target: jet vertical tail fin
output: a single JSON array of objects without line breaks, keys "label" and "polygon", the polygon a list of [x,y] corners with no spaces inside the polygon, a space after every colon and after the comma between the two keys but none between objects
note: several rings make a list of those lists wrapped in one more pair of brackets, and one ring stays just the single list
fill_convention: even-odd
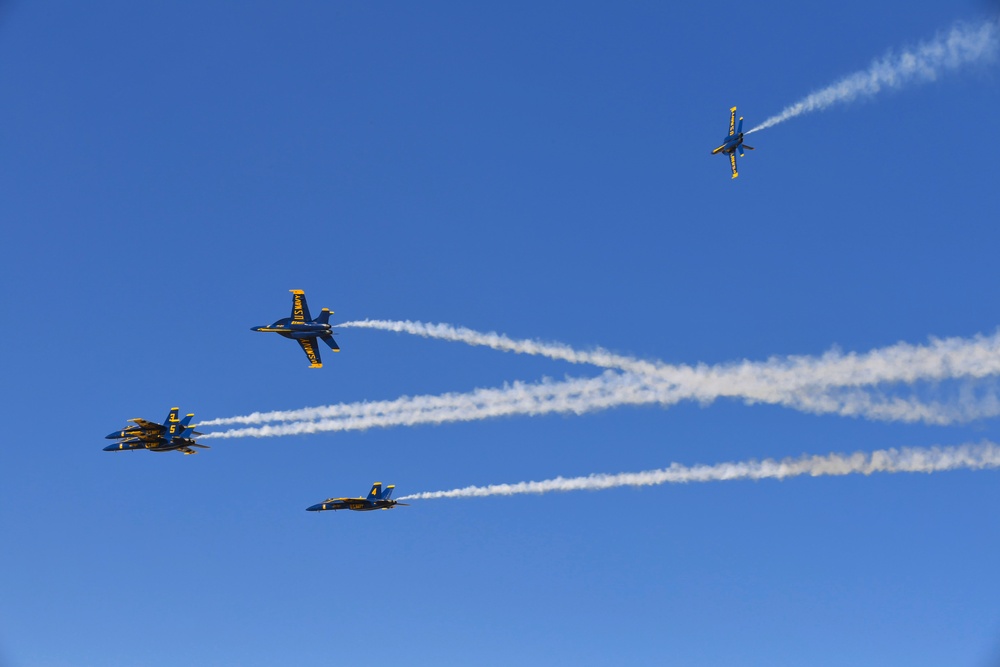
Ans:
[{"label": "jet vertical tail fin", "polygon": [[164,425],[166,428],[166,434],[165,436],[168,442],[179,433],[182,429],[180,425],[180,421],[178,418],[179,408],[177,407],[172,408]]},{"label": "jet vertical tail fin", "polygon": [[381,482],[377,482],[373,484],[372,488],[367,497],[368,500],[380,500],[382,497],[382,486]]},{"label": "jet vertical tail fin", "polygon": [[329,318],[332,313],[328,308],[323,308],[320,314],[315,321],[321,324],[329,324]]},{"label": "jet vertical tail fin", "polygon": [[180,420],[178,429],[176,435],[181,438],[187,438],[196,433],[193,429],[195,426],[190,424],[194,416],[194,413],[190,413]]},{"label": "jet vertical tail fin", "polygon": [[739,117],[739,123],[737,131],[737,135],[742,133],[743,117]]},{"label": "jet vertical tail fin", "polygon": [[329,335],[319,337],[330,347],[330,349],[335,352],[339,352],[340,349],[335,340]]},{"label": "jet vertical tail fin", "polygon": [[389,500],[391,497],[395,488],[395,485],[388,485],[384,491],[381,498],[383,500]]}]

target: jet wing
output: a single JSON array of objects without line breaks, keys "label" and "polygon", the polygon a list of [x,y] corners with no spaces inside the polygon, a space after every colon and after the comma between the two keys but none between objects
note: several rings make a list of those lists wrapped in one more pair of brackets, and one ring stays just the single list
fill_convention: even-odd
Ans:
[{"label": "jet wing", "polygon": [[162,432],[167,429],[161,424],[148,421],[140,418],[135,419],[131,419],[130,421],[134,422],[144,430]]},{"label": "jet wing", "polygon": [[729,129],[729,136],[733,136],[736,132],[735,127],[735,119],[736,107],[731,107],[731,117]]},{"label": "jet wing", "polygon": [[322,364],[316,338],[308,338],[306,339],[296,339],[296,340],[302,348],[310,362],[310,368],[321,368]]},{"label": "jet wing", "polygon": [[291,317],[293,323],[302,323],[312,321],[305,295],[303,290],[290,290],[293,295],[293,301]]},{"label": "jet wing", "polygon": [[732,175],[733,180],[738,177],[736,158],[735,153],[729,154],[731,163]]}]

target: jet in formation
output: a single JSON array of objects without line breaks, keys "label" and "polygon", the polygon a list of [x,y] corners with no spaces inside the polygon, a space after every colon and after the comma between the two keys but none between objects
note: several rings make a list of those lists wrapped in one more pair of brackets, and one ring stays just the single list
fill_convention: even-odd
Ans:
[{"label": "jet in formation", "polygon": [[182,419],[178,418],[180,408],[174,407],[170,411],[166,420],[161,424],[141,419],[131,419],[132,425],[111,433],[105,438],[119,441],[105,447],[103,451],[120,451],[145,449],[153,452],[180,451],[186,455],[198,453],[191,447],[206,449],[210,447],[195,442],[192,436],[203,435],[193,430],[195,426],[190,424],[194,414],[188,414]]},{"label": "jet in formation", "polygon": [[738,177],[736,157],[737,150],[740,157],[744,157],[744,148],[748,150],[754,150],[754,148],[743,143],[744,135],[742,128],[744,117],[739,117],[739,124],[737,128],[736,123],[736,107],[731,107],[731,116],[728,136],[724,139],[724,143],[712,151],[713,155],[721,152],[730,158],[733,179]]},{"label": "jet in formation", "polygon": [[322,368],[322,363],[317,339],[321,339],[335,352],[339,352],[340,348],[332,336],[332,327],[329,323],[329,318],[332,313],[329,309],[323,308],[318,318],[313,320],[310,314],[304,290],[289,290],[293,295],[292,313],[290,317],[281,319],[268,326],[253,327],[252,331],[277,333],[281,336],[295,340],[302,348],[310,362],[310,368]]},{"label": "jet in formation", "polygon": [[397,505],[408,505],[391,499],[395,486],[388,485],[383,493],[381,482],[375,482],[367,498],[330,498],[307,508],[307,511],[353,510],[357,511],[388,510]]}]

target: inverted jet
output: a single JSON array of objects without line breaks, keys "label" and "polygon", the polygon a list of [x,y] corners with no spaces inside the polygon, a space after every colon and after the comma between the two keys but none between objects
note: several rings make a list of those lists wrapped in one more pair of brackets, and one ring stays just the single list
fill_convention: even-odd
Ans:
[{"label": "inverted jet", "polygon": [[736,157],[737,150],[740,157],[744,157],[744,148],[748,150],[754,150],[754,148],[743,143],[744,135],[742,128],[744,117],[739,117],[739,124],[737,128],[735,115],[737,107],[731,107],[731,117],[729,127],[729,133],[725,139],[723,144],[713,150],[712,155],[722,153],[729,156],[731,164],[732,174],[733,179],[738,177]]},{"label": "inverted jet", "polygon": [[310,362],[310,368],[321,368],[322,364],[317,339],[321,339],[335,352],[339,352],[340,348],[332,337],[333,331],[328,319],[333,312],[324,307],[317,319],[313,320],[310,314],[304,291],[292,289],[293,299],[291,316],[277,321],[270,325],[257,327],[253,327],[251,331],[264,332],[272,332],[294,340],[301,346]]},{"label": "inverted jet", "polygon": [[388,485],[383,493],[381,482],[375,482],[367,498],[330,498],[320,503],[315,504],[307,508],[307,511],[325,511],[348,510],[359,511],[388,510],[397,505],[408,505],[391,499],[395,486]]}]

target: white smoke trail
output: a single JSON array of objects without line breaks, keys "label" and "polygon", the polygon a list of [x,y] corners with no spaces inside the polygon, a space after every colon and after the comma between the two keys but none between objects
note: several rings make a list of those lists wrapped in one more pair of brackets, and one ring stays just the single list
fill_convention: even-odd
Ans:
[{"label": "white smoke trail", "polygon": [[573,412],[577,414],[623,405],[659,404],[665,407],[687,399],[707,404],[721,397],[739,398],[748,403],[777,404],[815,414],[836,414],[880,420],[945,424],[1000,415],[1000,401],[992,394],[983,397],[963,396],[955,403],[928,403],[913,398],[877,397],[869,392],[849,389],[888,383],[909,383],[959,378],[981,378],[1000,374],[1000,335],[932,340],[926,347],[903,343],[858,355],[831,351],[819,357],[790,357],[715,366],[676,366],[630,358],[603,350],[579,351],[561,344],[512,339],[506,336],[439,324],[369,320],[347,326],[385,329],[575,362],[632,371],[624,374],[607,373],[595,379],[533,385],[518,383],[501,388],[431,396],[403,397],[389,401],[351,403],[294,410],[261,413],[204,421],[201,425],[256,424],[285,421],[302,423],[225,431],[205,437],[257,437],[476,420],[502,416]]},{"label": "white smoke trail", "polygon": [[346,403],[284,411],[258,412],[247,415],[204,421],[200,425],[263,424],[274,422],[301,422],[321,420],[382,418],[393,415],[424,414],[438,413],[447,414],[494,405],[500,406],[518,403],[525,405],[564,400],[572,396],[589,396],[614,383],[617,374],[609,373],[604,377],[556,382],[546,379],[539,383],[514,382],[499,388],[481,388],[465,393],[449,393],[438,395],[404,396],[394,400]]},{"label": "white smoke trail", "polygon": [[870,475],[874,473],[929,473],[960,469],[975,470],[1000,467],[1000,447],[990,442],[950,447],[908,448],[878,450],[871,453],[835,454],[824,456],[805,456],[777,461],[772,459],[689,466],[673,463],[668,468],[633,473],[599,474],[573,478],[559,477],[547,480],[483,486],[470,486],[453,490],[417,493],[403,496],[401,500],[472,497],[524,494],[539,494],[557,491],[598,490],[628,486],[636,487],[670,484],[741,480],[783,479],[800,476],[838,476],[854,474]]},{"label": "white smoke trail", "polygon": [[612,353],[599,347],[589,351],[577,350],[565,344],[524,339],[513,339],[505,335],[494,332],[485,333],[444,323],[428,323],[416,321],[400,321],[367,319],[338,324],[336,328],[366,328],[414,335],[441,340],[464,343],[474,346],[484,346],[497,350],[529,355],[537,355],[578,364],[585,364],[643,374],[651,374],[669,366],[658,362],[648,362]]},{"label": "white smoke trail", "polygon": [[[684,400],[697,400],[704,405],[718,398],[718,394],[692,393],[689,389],[646,376],[608,371],[599,377],[532,384],[517,382],[498,389],[478,389],[471,392],[428,396],[402,397],[392,401],[348,403],[283,412],[261,413],[214,422],[265,424],[208,434],[204,438],[268,437],[327,432],[358,431],[380,428],[465,422],[519,415],[574,414],[578,415],[625,405],[656,405],[668,407]],[[918,422],[942,425],[1000,414],[1000,401],[992,393],[982,397],[965,396],[956,404],[928,402],[894,396],[882,397],[861,390],[842,390],[835,393],[792,391],[771,398],[767,401],[814,414],[835,414],[887,421]],[[747,403],[765,401],[743,397]]]},{"label": "white smoke trail", "polygon": [[[881,394],[868,389],[832,390],[815,390],[807,389],[789,393],[786,398],[774,403],[815,415],[832,414],[849,417],[857,417],[875,421],[910,423],[922,423],[941,426],[1000,416],[1000,397],[991,389],[979,397],[964,387],[957,398],[946,402],[922,400],[916,397],[904,397]],[[753,404],[752,399],[744,398],[744,403]]]},{"label": "white smoke trail", "polygon": [[[277,414],[283,417],[298,414],[309,414],[314,421],[297,421],[236,429],[209,434],[205,438],[267,437],[324,432],[361,431],[371,428],[464,422],[515,415],[580,414],[626,404],[675,403],[678,399],[669,395],[669,388],[650,386],[638,376],[609,372],[596,378],[570,380],[563,382],[544,381],[538,384],[514,383],[499,389],[480,389],[464,394],[406,397],[386,402],[343,404]],[[241,418],[230,418],[229,423]]]},{"label": "white smoke trail", "polygon": [[873,62],[867,70],[855,73],[826,88],[813,93],[750,130],[746,134],[757,132],[803,114],[824,109],[836,103],[849,102],[861,97],[871,97],[886,89],[897,89],[909,84],[933,81],[942,73],[966,64],[989,60],[995,57],[1000,44],[997,20],[990,20],[978,25],[956,24],[947,32],[898,54],[891,54]]},{"label": "white smoke trail", "polygon": [[578,350],[564,344],[512,338],[493,332],[485,333],[451,325],[408,321],[364,320],[337,325],[343,328],[367,328],[398,332],[524,354],[544,356],[553,359],[646,375],[689,388],[695,396],[737,396],[768,402],[783,400],[789,391],[806,387],[816,390],[826,387],[857,387],[888,383],[909,383],[961,378],[981,378],[1000,375],[1000,334],[963,338],[931,339],[929,345],[922,346],[900,343],[861,354],[830,351],[818,357],[806,356],[773,357],[763,362],[746,361],[712,366],[669,365],[659,361],[646,361],[613,353],[601,348],[585,351]]}]

